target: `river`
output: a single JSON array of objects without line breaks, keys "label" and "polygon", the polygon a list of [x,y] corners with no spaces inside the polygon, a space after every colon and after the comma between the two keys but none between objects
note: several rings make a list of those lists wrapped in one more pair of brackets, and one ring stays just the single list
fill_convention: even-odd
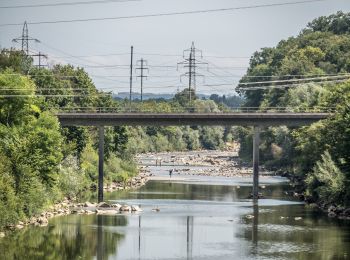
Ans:
[{"label": "river", "polygon": [[[153,166],[146,158],[141,158],[142,164],[147,165],[156,180],[149,181],[146,185],[137,190],[112,192],[105,195],[107,200],[142,206],[143,212],[136,214],[122,214],[115,216],[91,215],[72,215],[52,218],[47,227],[29,227],[13,232],[6,237],[0,240],[0,259],[128,259],[235,259],[350,259],[350,225],[349,221],[331,219],[317,210],[309,208],[285,194],[291,188],[286,179],[271,176],[262,178],[264,198],[255,203],[249,197],[251,190],[251,177],[219,177],[183,175],[169,177],[168,170],[175,166],[164,164],[160,167]],[[201,166],[187,166],[192,171]]]}]

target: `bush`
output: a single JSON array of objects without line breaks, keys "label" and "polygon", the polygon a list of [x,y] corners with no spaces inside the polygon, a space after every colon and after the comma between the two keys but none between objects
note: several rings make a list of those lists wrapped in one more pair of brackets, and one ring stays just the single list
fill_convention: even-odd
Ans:
[{"label": "bush", "polygon": [[78,195],[80,192],[89,187],[89,181],[86,177],[83,171],[79,167],[77,158],[71,155],[66,158],[63,161],[60,168],[58,180],[58,186],[60,190],[65,197],[72,198]]},{"label": "bush", "polygon": [[321,160],[317,162],[312,171],[308,176],[306,180],[308,187],[307,193],[315,197],[320,200],[328,203],[333,202],[343,203],[342,198],[345,193],[345,176],[336,165],[328,151],[324,151],[326,152],[321,156]]},{"label": "bush", "polygon": [[18,204],[18,199],[15,194],[13,187],[14,183],[10,175],[3,171],[3,165],[0,161],[0,197],[0,229],[6,225],[14,223],[19,220],[21,215],[21,211]]}]

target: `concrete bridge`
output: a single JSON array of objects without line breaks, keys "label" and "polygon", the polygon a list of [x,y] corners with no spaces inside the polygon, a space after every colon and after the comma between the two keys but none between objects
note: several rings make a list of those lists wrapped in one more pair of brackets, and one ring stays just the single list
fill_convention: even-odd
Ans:
[{"label": "concrete bridge", "polygon": [[198,125],[217,126],[254,126],[253,149],[253,198],[258,199],[259,179],[259,153],[260,133],[261,129],[265,127],[282,125],[293,126],[300,126],[307,125],[326,118],[330,114],[319,112],[311,113],[301,112],[252,112],[244,113],[240,112],[230,113],[99,113],[80,112],[76,113],[58,113],[57,116],[62,126],[99,126],[99,169],[98,198],[99,202],[103,201],[103,169],[104,147],[104,126],[116,126],[120,125],[141,126],[174,126],[187,125],[194,126]]}]

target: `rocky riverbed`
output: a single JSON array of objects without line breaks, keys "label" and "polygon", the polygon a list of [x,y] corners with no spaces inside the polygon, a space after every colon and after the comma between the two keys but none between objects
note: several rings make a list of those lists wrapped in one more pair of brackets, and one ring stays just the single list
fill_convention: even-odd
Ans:
[{"label": "rocky riverbed", "polygon": [[[246,163],[242,162],[242,160],[238,158],[238,151],[233,150],[227,151],[212,151],[202,150],[204,151],[186,152],[175,152],[151,153],[143,154],[136,157],[140,162],[146,159],[148,163],[144,168],[146,170],[151,166],[169,166],[173,171],[173,175],[188,175],[211,176],[236,177],[251,175],[253,171],[251,166]],[[275,173],[266,171],[262,166],[259,174],[266,175],[272,175]],[[198,166],[198,168],[193,168],[193,166]],[[192,166],[187,168],[186,166]]]}]

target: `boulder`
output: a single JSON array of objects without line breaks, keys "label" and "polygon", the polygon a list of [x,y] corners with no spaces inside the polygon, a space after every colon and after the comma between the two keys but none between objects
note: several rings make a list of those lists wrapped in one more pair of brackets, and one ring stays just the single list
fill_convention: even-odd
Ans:
[{"label": "boulder", "polygon": [[94,207],[95,205],[96,204],[91,203],[88,201],[87,201],[82,205],[85,207]]},{"label": "boulder", "polygon": [[130,212],[131,211],[131,207],[128,205],[124,205],[120,207],[120,211],[125,212]]},{"label": "boulder", "polygon": [[348,208],[343,211],[344,216],[349,217],[350,217],[350,208]]},{"label": "boulder", "polygon": [[333,211],[330,211],[328,214],[328,217],[334,218],[338,215]]},{"label": "boulder", "polygon": [[110,205],[112,206],[110,207],[118,209],[119,210],[122,206],[122,205],[118,203],[115,203]]},{"label": "boulder", "polygon": [[16,229],[23,229],[24,227],[24,225],[18,224],[16,225]]},{"label": "boulder", "polygon": [[96,209],[96,214],[101,215],[115,215],[119,213],[119,211],[113,210],[102,210]]},{"label": "boulder", "polygon": [[87,215],[95,214],[95,212],[89,210],[85,210],[84,213]]},{"label": "boulder", "polygon": [[5,233],[4,232],[0,232],[0,238],[4,238],[5,237]]},{"label": "boulder", "polygon": [[33,224],[37,223],[37,219],[34,217],[31,218],[29,223],[32,225],[35,225]]},{"label": "boulder", "polygon": [[108,203],[104,202],[100,202],[97,206],[97,207],[102,208],[110,208],[111,207]]},{"label": "boulder", "polygon": [[296,217],[293,219],[297,221],[302,220],[302,217]]},{"label": "boulder", "polygon": [[332,207],[331,205],[328,209],[329,214],[331,212],[334,212],[336,209],[336,207],[332,205]]},{"label": "boulder", "polygon": [[142,210],[139,206],[135,205],[132,205],[131,207],[131,211],[136,212],[141,212]]},{"label": "boulder", "polygon": [[48,222],[47,218],[43,217],[39,217],[37,220],[37,222],[41,225],[49,223]]}]

